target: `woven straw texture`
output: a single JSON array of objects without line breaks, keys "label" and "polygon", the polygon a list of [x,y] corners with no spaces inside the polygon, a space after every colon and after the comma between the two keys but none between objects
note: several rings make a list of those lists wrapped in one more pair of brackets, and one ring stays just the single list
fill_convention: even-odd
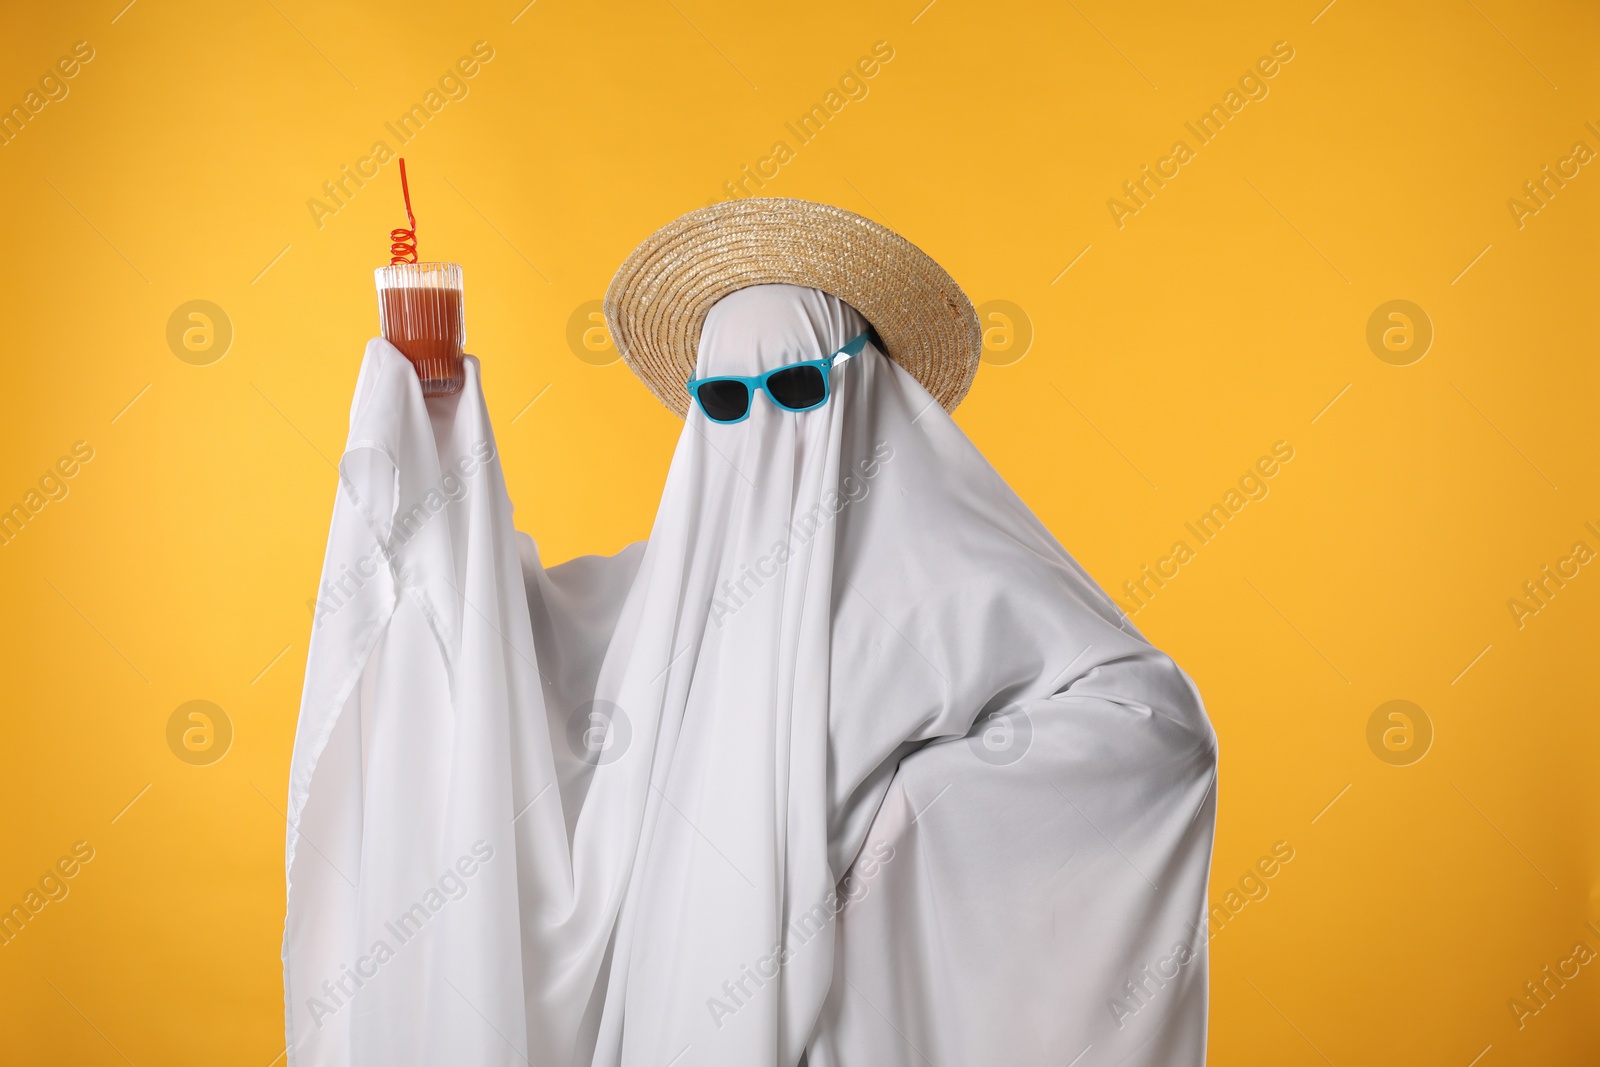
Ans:
[{"label": "woven straw texture", "polygon": [[722,203],[687,213],[646,238],[619,268],[606,293],[603,308],[612,337],[629,366],[664,405],[683,418],[690,406],[685,384],[693,375],[701,329],[710,307],[727,294],[757,284],[793,284],[816,288],[844,300],[862,314],[876,330],[889,356],[912,374],[947,411],[954,410],[967,393],[980,362],[981,330],[972,304],[948,273],[912,243],[876,222],[832,206],[790,198],[753,198]]}]

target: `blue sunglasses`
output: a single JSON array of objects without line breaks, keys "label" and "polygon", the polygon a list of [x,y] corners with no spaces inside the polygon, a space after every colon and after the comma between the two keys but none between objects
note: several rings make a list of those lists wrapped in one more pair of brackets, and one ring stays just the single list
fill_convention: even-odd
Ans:
[{"label": "blue sunglasses", "polygon": [[869,330],[854,338],[829,358],[788,364],[753,377],[719,376],[688,380],[686,389],[710,420],[724,424],[735,424],[749,417],[753,391],[762,389],[776,406],[791,412],[804,412],[823,405],[830,396],[828,371],[860,353],[871,336]]}]

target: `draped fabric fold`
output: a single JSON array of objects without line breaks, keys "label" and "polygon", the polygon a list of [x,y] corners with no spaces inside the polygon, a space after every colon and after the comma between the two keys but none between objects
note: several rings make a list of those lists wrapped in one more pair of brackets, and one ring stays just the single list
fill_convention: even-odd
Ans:
[{"label": "draped fabric fold", "polygon": [[[1050,1063],[1198,1064],[1203,1061],[1206,987],[1203,912],[1214,815],[1215,739],[1189,678],[1145,640],[1016,497],[927,392],[872,345],[833,371],[833,397],[822,408],[794,415],[755,395],[749,420],[727,427],[690,411],[648,542],[545,569],[531,540],[516,532],[474,359],[459,397],[424,400],[403,356],[375,340],[362,364],[330,536],[290,782],[285,987],[290,1064],[787,1065]],[[706,318],[696,374],[748,375],[830,355],[868,325],[836,297],[792,286],[755,286],[722,299]]]}]

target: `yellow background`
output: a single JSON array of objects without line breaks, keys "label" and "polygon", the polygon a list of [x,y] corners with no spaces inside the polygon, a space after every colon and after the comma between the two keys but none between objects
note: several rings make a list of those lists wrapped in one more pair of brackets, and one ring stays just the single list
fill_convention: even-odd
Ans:
[{"label": "yellow background", "polygon": [[[1600,167],[1589,163],[1520,228],[1506,201],[1581,140],[1600,150],[1599,12],[1580,2],[1310,0],[1280,5],[876,3],[737,4],[706,1],[365,4],[110,2],[9,5],[0,46],[0,102],[19,101],[79,39],[96,55],[0,154],[7,386],[0,404],[0,508],[19,502],[78,440],[95,455],[0,553],[5,708],[0,905],[19,901],[78,840],[95,855],[0,955],[1,1059],[28,1064],[270,1064],[283,1050],[279,951],[286,777],[315,590],[354,375],[376,320],[372,276],[402,215],[393,164],[318,228],[306,202],[357,160],[480,39],[495,55],[406,147],[423,255],[466,264],[470,348],[479,355],[519,522],[555,561],[645,537],[679,425],[620,365],[569,346],[567,325],[638,241],[751,166],[879,40],[895,55],[766,188],[767,193],[829,201],[889,223],[941,261],[979,303],[1012,301],[1034,332],[1021,360],[995,319],[995,352],[956,418],[1013,486],[1114,596],[1280,440],[1295,458],[1137,614],[1137,624],[1196,678],[1220,736],[1222,763],[1213,904],[1281,840],[1295,856],[1212,940],[1211,1062],[1222,1064],[1590,1064],[1600,1035],[1600,963],[1590,963],[1520,1027],[1506,1002],[1584,941],[1598,950],[1596,708],[1600,567],[1591,562],[1519,628],[1506,602],[1581,540],[1600,551],[1594,320]],[[1142,210],[1116,227],[1106,201],[1157,159],[1278,40],[1295,56]],[[1435,336],[1420,362],[1390,366],[1365,341],[1369,315],[1393,298],[1422,307]],[[1368,748],[1367,719],[1394,698],[1421,706],[1435,734],[1424,759],[1396,767]],[[235,733],[223,760],[195,767],[168,748],[168,718],[191,699],[220,705]],[[235,334],[224,358],[194,366],[168,348],[168,317],[197,298],[222,307]]]}]

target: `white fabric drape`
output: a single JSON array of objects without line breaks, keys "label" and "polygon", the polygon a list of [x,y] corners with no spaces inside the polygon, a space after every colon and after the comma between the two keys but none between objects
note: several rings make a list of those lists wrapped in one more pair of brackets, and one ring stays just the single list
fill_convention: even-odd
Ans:
[{"label": "white fabric drape", "polygon": [[[719,426],[690,411],[648,543],[544,569],[530,540],[516,533],[474,360],[461,396],[425,401],[403,356],[377,340],[369,345],[352,411],[290,779],[285,984],[290,1064],[793,1065],[1052,1063],[1198,1064],[1204,1060],[1206,980],[1203,913],[1214,809],[1215,740],[1191,682],[1137,632],[1001,480],[918,383],[871,347],[833,372],[830,403],[796,416],[757,396],[745,423]],[[795,360],[825,358],[866,327],[853,309],[815,290],[764,285],[725,297],[706,319],[697,373],[750,375]]]}]

